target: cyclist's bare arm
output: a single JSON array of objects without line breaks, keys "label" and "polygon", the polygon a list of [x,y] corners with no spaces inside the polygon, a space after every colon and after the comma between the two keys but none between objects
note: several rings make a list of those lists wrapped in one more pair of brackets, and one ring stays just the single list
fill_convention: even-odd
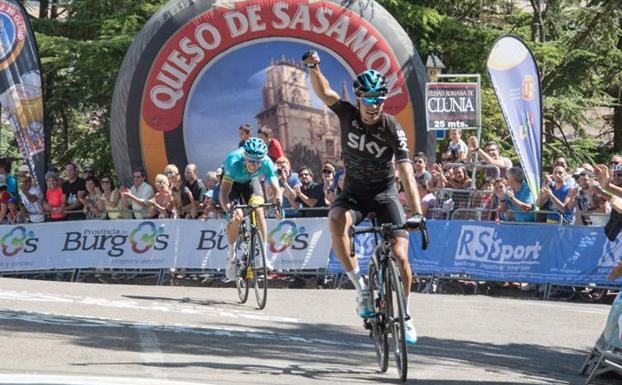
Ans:
[{"label": "cyclist's bare arm", "polygon": [[221,183],[220,191],[219,194],[219,198],[222,209],[226,212],[228,212],[230,208],[229,194],[230,194],[233,184],[230,180],[223,179]]},{"label": "cyclist's bare arm", "polygon": [[308,67],[311,84],[313,89],[316,94],[327,106],[331,106],[339,101],[340,97],[330,86],[329,82],[321,72],[319,66],[320,61],[318,53],[314,53],[308,56],[303,60]]},{"label": "cyclist's bare arm", "polygon": [[402,184],[404,191],[406,195],[409,206],[414,214],[422,214],[420,199],[416,185],[415,181],[413,168],[411,162],[404,161],[396,164]]},{"label": "cyclist's bare arm", "polygon": [[[269,190],[271,190],[271,194],[274,198],[273,199],[273,203],[278,203],[279,206],[282,205],[283,199],[283,192],[278,183],[278,179],[273,179],[275,180],[270,180],[269,185]],[[281,219],[282,215],[283,214],[279,211],[275,214],[277,215],[277,219]],[[280,207],[279,210],[281,210]]]}]

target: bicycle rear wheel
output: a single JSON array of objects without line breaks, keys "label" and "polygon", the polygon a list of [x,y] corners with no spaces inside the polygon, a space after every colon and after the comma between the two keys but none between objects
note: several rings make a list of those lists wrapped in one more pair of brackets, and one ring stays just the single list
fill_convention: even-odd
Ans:
[{"label": "bicycle rear wheel", "polygon": [[399,376],[402,381],[406,381],[408,366],[408,352],[406,342],[406,335],[404,322],[405,316],[403,287],[395,261],[390,258],[385,265],[385,312],[390,325],[392,346]]},{"label": "bicycle rear wheel", "polygon": [[[251,252],[252,257],[251,257],[253,269],[253,273],[250,282],[252,282],[254,286],[258,307],[261,311],[266,305],[267,301],[268,275],[267,264],[263,241],[262,235],[259,231],[255,230],[252,235],[252,239],[251,243],[252,247]],[[248,273],[246,278],[249,278]]]},{"label": "bicycle rear wheel", "polygon": [[389,353],[388,338],[385,327],[384,316],[384,307],[385,305],[384,296],[380,288],[380,282],[379,271],[373,259],[369,263],[369,287],[370,293],[374,306],[376,316],[368,321],[371,327],[371,336],[374,342],[375,350],[378,362],[381,372],[386,372],[388,368]]},{"label": "bicycle rear wheel", "polygon": [[237,264],[236,283],[237,290],[240,301],[240,303],[246,303],[249,293],[249,282],[247,278],[246,270],[246,266],[248,266],[249,258],[249,241],[251,240],[246,239],[245,240],[243,236],[239,236],[237,244],[238,246],[235,252]]}]

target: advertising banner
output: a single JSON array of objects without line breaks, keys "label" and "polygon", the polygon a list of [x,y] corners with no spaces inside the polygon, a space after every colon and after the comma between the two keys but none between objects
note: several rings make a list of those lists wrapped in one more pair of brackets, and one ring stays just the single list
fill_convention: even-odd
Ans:
[{"label": "advertising banner", "polygon": [[0,103],[2,107],[2,119],[8,122],[13,132],[21,154],[28,163],[32,171],[33,177],[40,186],[44,186],[45,157],[44,107],[42,93],[39,58],[38,51],[27,13],[18,1],[10,0],[0,0]]},{"label": "advertising banner", "polygon": [[455,128],[462,129],[476,129],[481,126],[480,107],[480,91],[478,83],[426,83],[426,117],[428,130],[446,130]]},{"label": "advertising banner", "polygon": [[[607,240],[601,227],[505,224],[456,220],[452,221],[429,221],[430,245],[424,252],[420,248],[420,232],[411,232],[409,259],[415,274],[434,274],[438,275],[463,274],[481,280],[542,283],[569,285],[610,284],[606,277],[622,256],[622,236],[612,242]],[[0,225],[0,271],[25,271],[52,269],[98,268],[156,269],[171,268],[224,269],[227,250],[226,238],[221,221],[167,220],[116,220],[112,221],[79,221],[12,226]],[[329,273],[342,273],[343,269],[333,253],[326,219],[302,218],[268,222],[267,256],[277,270],[295,271],[328,269]],[[366,271],[376,243],[372,234],[359,235],[355,241],[356,253],[362,271]]]},{"label": "advertising banner", "polygon": [[[293,270],[318,269],[326,267],[330,248],[330,236],[325,220],[307,219],[300,219],[279,221],[268,219],[268,233],[266,258],[272,262],[274,268],[278,270]],[[224,269],[228,246],[222,222],[218,221],[178,221],[179,231],[179,237],[175,245],[175,251],[176,257],[174,265],[178,267],[210,269]]]},{"label": "advertising banner", "polygon": [[533,54],[520,38],[510,35],[506,35],[497,39],[489,55],[487,62],[487,69],[507,125],[514,143],[515,149],[521,163],[527,182],[534,197],[538,196],[540,186],[542,167],[542,101],[539,71]]},{"label": "advertising banner", "polygon": [[264,126],[272,129],[273,137],[279,141],[293,168],[308,164],[318,175],[323,162],[340,160],[342,142],[338,117],[325,107],[312,90],[306,69],[301,62],[302,54],[312,49],[320,52],[322,70],[334,90],[345,100],[355,103],[352,85],[355,75],[371,67],[386,75],[390,89],[384,111],[395,116],[406,132],[411,150],[433,152],[434,138],[428,138],[425,122],[424,88],[426,73],[419,56],[406,33],[386,10],[376,2],[370,0],[363,9],[354,3],[331,0],[244,0],[227,2],[203,0],[172,0],[150,19],[132,43],[118,75],[113,99],[111,129],[113,156],[117,173],[125,183],[130,181],[132,167],[144,166],[150,180],[170,162],[182,169],[187,163],[195,163],[201,171],[215,170],[220,167],[227,153],[238,147],[240,125],[249,124],[256,128]]},{"label": "advertising banner", "polygon": [[[605,278],[622,255],[622,238],[618,238],[615,242],[608,242],[601,227],[546,225],[498,224],[493,222],[455,221],[432,221],[428,223],[431,236],[430,247],[424,251],[420,249],[419,233],[411,233],[409,258],[414,272],[422,274],[467,274],[477,279],[516,282],[549,283],[568,285],[612,284]],[[456,234],[448,238],[443,234]]]},{"label": "advertising banner", "polygon": [[[94,268],[116,268],[155,269],[176,267],[183,268],[224,269],[228,245],[221,221],[166,220],[149,220],[79,221],[11,226],[0,226],[0,271],[17,271],[55,269]],[[312,219],[281,220],[268,220],[269,233],[267,242],[268,250],[267,255],[276,269],[289,270],[319,269],[326,267],[330,248],[330,236],[325,222]]]}]

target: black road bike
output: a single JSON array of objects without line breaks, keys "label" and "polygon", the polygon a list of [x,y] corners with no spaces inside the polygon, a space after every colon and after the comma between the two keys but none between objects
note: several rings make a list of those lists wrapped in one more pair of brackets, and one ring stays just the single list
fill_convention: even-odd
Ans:
[{"label": "black road bike", "polygon": [[267,301],[268,277],[268,271],[266,254],[263,237],[257,226],[257,215],[256,210],[260,208],[265,208],[278,207],[276,203],[265,203],[258,205],[241,205],[237,204],[232,206],[229,214],[232,215],[236,209],[242,209],[244,216],[238,233],[237,246],[235,252],[235,256],[237,264],[236,285],[239,298],[241,303],[247,303],[250,287],[254,287],[258,307],[261,311],[266,305]]},{"label": "black road bike", "polygon": [[350,231],[351,245],[351,256],[354,257],[354,237],[358,234],[373,233],[375,237],[380,236],[381,240],[377,245],[369,263],[368,282],[375,313],[373,317],[365,319],[365,328],[370,331],[370,336],[374,342],[377,359],[381,371],[386,372],[388,368],[389,354],[389,346],[391,344],[400,380],[406,381],[408,368],[407,356],[408,354],[404,321],[408,320],[405,298],[401,276],[391,249],[392,233],[399,230],[421,230],[422,241],[421,248],[426,250],[429,240],[425,219],[420,222],[408,222],[402,225],[384,224],[372,227],[356,229],[352,227]]}]

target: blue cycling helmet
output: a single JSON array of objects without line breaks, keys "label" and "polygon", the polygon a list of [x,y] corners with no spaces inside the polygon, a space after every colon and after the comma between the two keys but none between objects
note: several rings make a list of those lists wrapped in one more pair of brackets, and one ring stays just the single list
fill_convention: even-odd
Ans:
[{"label": "blue cycling helmet", "polygon": [[353,85],[355,93],[358,95],[366,93],[370,93],[384,95],[388,94],[388,88],[385,76],[381,73],[373,69],[369,69],[359,74],[354,81]]},{"label": "blue cycling helmet", "polygon": [[243,146],[244,156],[249,159],[254,160],[263,160],[266,155],[268,150],[267,146],[264,141],[256,137],[253,137],[244,142]]}]

